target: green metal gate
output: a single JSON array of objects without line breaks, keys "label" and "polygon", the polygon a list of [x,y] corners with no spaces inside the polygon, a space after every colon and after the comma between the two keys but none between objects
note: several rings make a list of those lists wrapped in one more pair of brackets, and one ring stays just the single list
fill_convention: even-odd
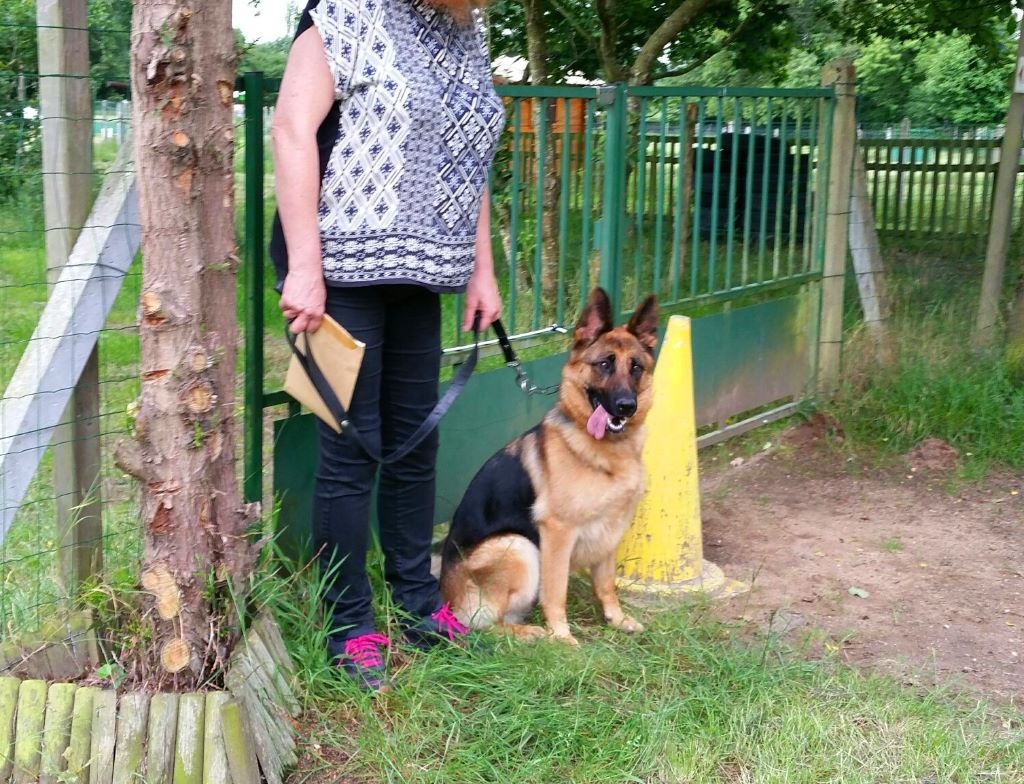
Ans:
[{"label": "green metal gate", "polygon": [[[694,354],[698,424],[703,445],[791,412],[814,388],[826,203],[834,97],[832,89],[780,90],[604,87],[501,87],[509,122],[496,158],[491,182],[495,262],[504,299],[504,321],[538,383],[556,382],[569,343],[559,327],[571,326],[591,286],[603,285],[622,320],[649,291],[657,294],[663,314],[684,313],[694,318]],[[276,388],[283,373],[284,352],[275,295],[264,285],[266,222],[263,200],[272,191],[264,179],[264,99],[273,86],[256,73],[246,76],[246,436],[245,491],[248,500],[263,499],[265,411],[285,405],[288,411],[274,423],[274,489],[285,531],[305,530],[315,465],[315,426]],[[484,363],[442,424],[437,520],[446,520],[476,468],[500,445],[538,420],[554,400],[523,395],[497,358]],[[446,364],[456,364],[466,355],[469,339],[459,328],[460,297],[448,297],[443,320]]]}]

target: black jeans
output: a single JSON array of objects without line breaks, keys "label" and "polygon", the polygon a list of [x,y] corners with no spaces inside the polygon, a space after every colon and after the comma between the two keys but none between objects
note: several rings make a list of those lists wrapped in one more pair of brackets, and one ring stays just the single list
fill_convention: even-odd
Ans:
[{"label": "black jeans", "polygon": [[[440,296],[415,285],[384,285],[349,288],[328,287],[326,311],[367,347],[349,410],[350,418],[368,445],[385,456],[406,441],[430,412],[437,401],[440,354]],[[325,575],[331,569],[325,598],[334,636],[339,640],[374,631],[371,588],[366,572],[366,556],[369,543],[371,491],[379,468],[353,441],[320,423],[320,451],[313,512],[313,538]],[[377,491],[378,536],[385,559],[386,579],[395,603],[415,620],[435,612],[441,603],[437,580],[429,573],[435,497],[435,466],[439,438],[436,430],[399,462],[381,467]]]}]

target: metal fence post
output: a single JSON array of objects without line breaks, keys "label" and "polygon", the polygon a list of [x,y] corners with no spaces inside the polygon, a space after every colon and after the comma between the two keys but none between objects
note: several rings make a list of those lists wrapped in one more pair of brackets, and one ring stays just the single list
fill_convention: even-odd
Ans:
[{"label": "metal fence post", "polygon": [[605,127],[604,172],[601,212],[600,267],[599,282],[611,299],[613,313],[617,321],[621,306],[621,276],[622,234],[625,209],[626,147],[627,117],[628,110],[624,85],[619,84],[598,88],[598,102],[606,111]]},{"label": "metal fence post", "polygon": [[264,75],[260,72],[248,72],[243,77],[245,120],[245,273],[244,277],[245,295],[244,468],[244,500],[249,503],[262,501],[262,478],[263,444],[262,440],[264,356],[263,352],[264,222],[263,196],[264,178],[263,106],[265,97]]},{"label": "metal fence post", "polygon": [[[37,9],[40,102],[43,151],[43,175],[48,279],[52,285],[59,277],[91,208],[93,129],[86,6],[85,0],[38,0]],[[102,505],[99,497],[101,461],[98,351],[94,349],[86,362],[62,424],[53,433],[54,489],[57,512],[58,580],[69,593],[102,565]]]},{"label": "metal fence post", "polygon": [[845,271],[848,249],[850,198],[852,182],[853,157],[856,146],[855,85],[855,69],[852,60],[839,59],[826,65],[822,72],[822,86],[835,88],[836,102],[832,138],[828,190],[828,204],[825,230],[821,328],[819,342],[818,391],[826,396],[834,392],[838,385],[840,374]]}]

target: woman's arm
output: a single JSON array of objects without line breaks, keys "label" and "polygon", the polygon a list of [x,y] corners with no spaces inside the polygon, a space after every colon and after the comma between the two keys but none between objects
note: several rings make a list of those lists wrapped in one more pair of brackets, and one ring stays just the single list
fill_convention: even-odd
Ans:
[{"label": "woman's arm", "polygon": [[480,329],[484,330],[495,320],[500,317],[502,304],[494,272],[490,223],[489,191],[485,185],[482,198],[476,232],[474,269],[467,286],[462,330],[467,331],[472,328],[475,312],[481,311]]},{"label": "woman's arm", "polygon": [[316,132],[335,100],[335,87],[325,56],[319,32],[312,26],[301,34],[291,47],[282,81],[271,130],[277,205],[285,235],[289,267],[279,304],[294,333],[313,332],[319,328],[324,311],[326,293],[322,268],[321,245],[317,213],[320,188],[319,163]]}]

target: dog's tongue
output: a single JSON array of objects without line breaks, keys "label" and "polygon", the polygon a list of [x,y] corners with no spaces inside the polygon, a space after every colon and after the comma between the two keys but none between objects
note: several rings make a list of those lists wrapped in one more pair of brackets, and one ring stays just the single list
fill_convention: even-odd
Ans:
[{"label": "dog's tongue", "polygon": [[606,410],[599,404],[598,404],[589,418],[587,424],[587,431],[596,439],[602,439],[605,434],[610,417]]}]

